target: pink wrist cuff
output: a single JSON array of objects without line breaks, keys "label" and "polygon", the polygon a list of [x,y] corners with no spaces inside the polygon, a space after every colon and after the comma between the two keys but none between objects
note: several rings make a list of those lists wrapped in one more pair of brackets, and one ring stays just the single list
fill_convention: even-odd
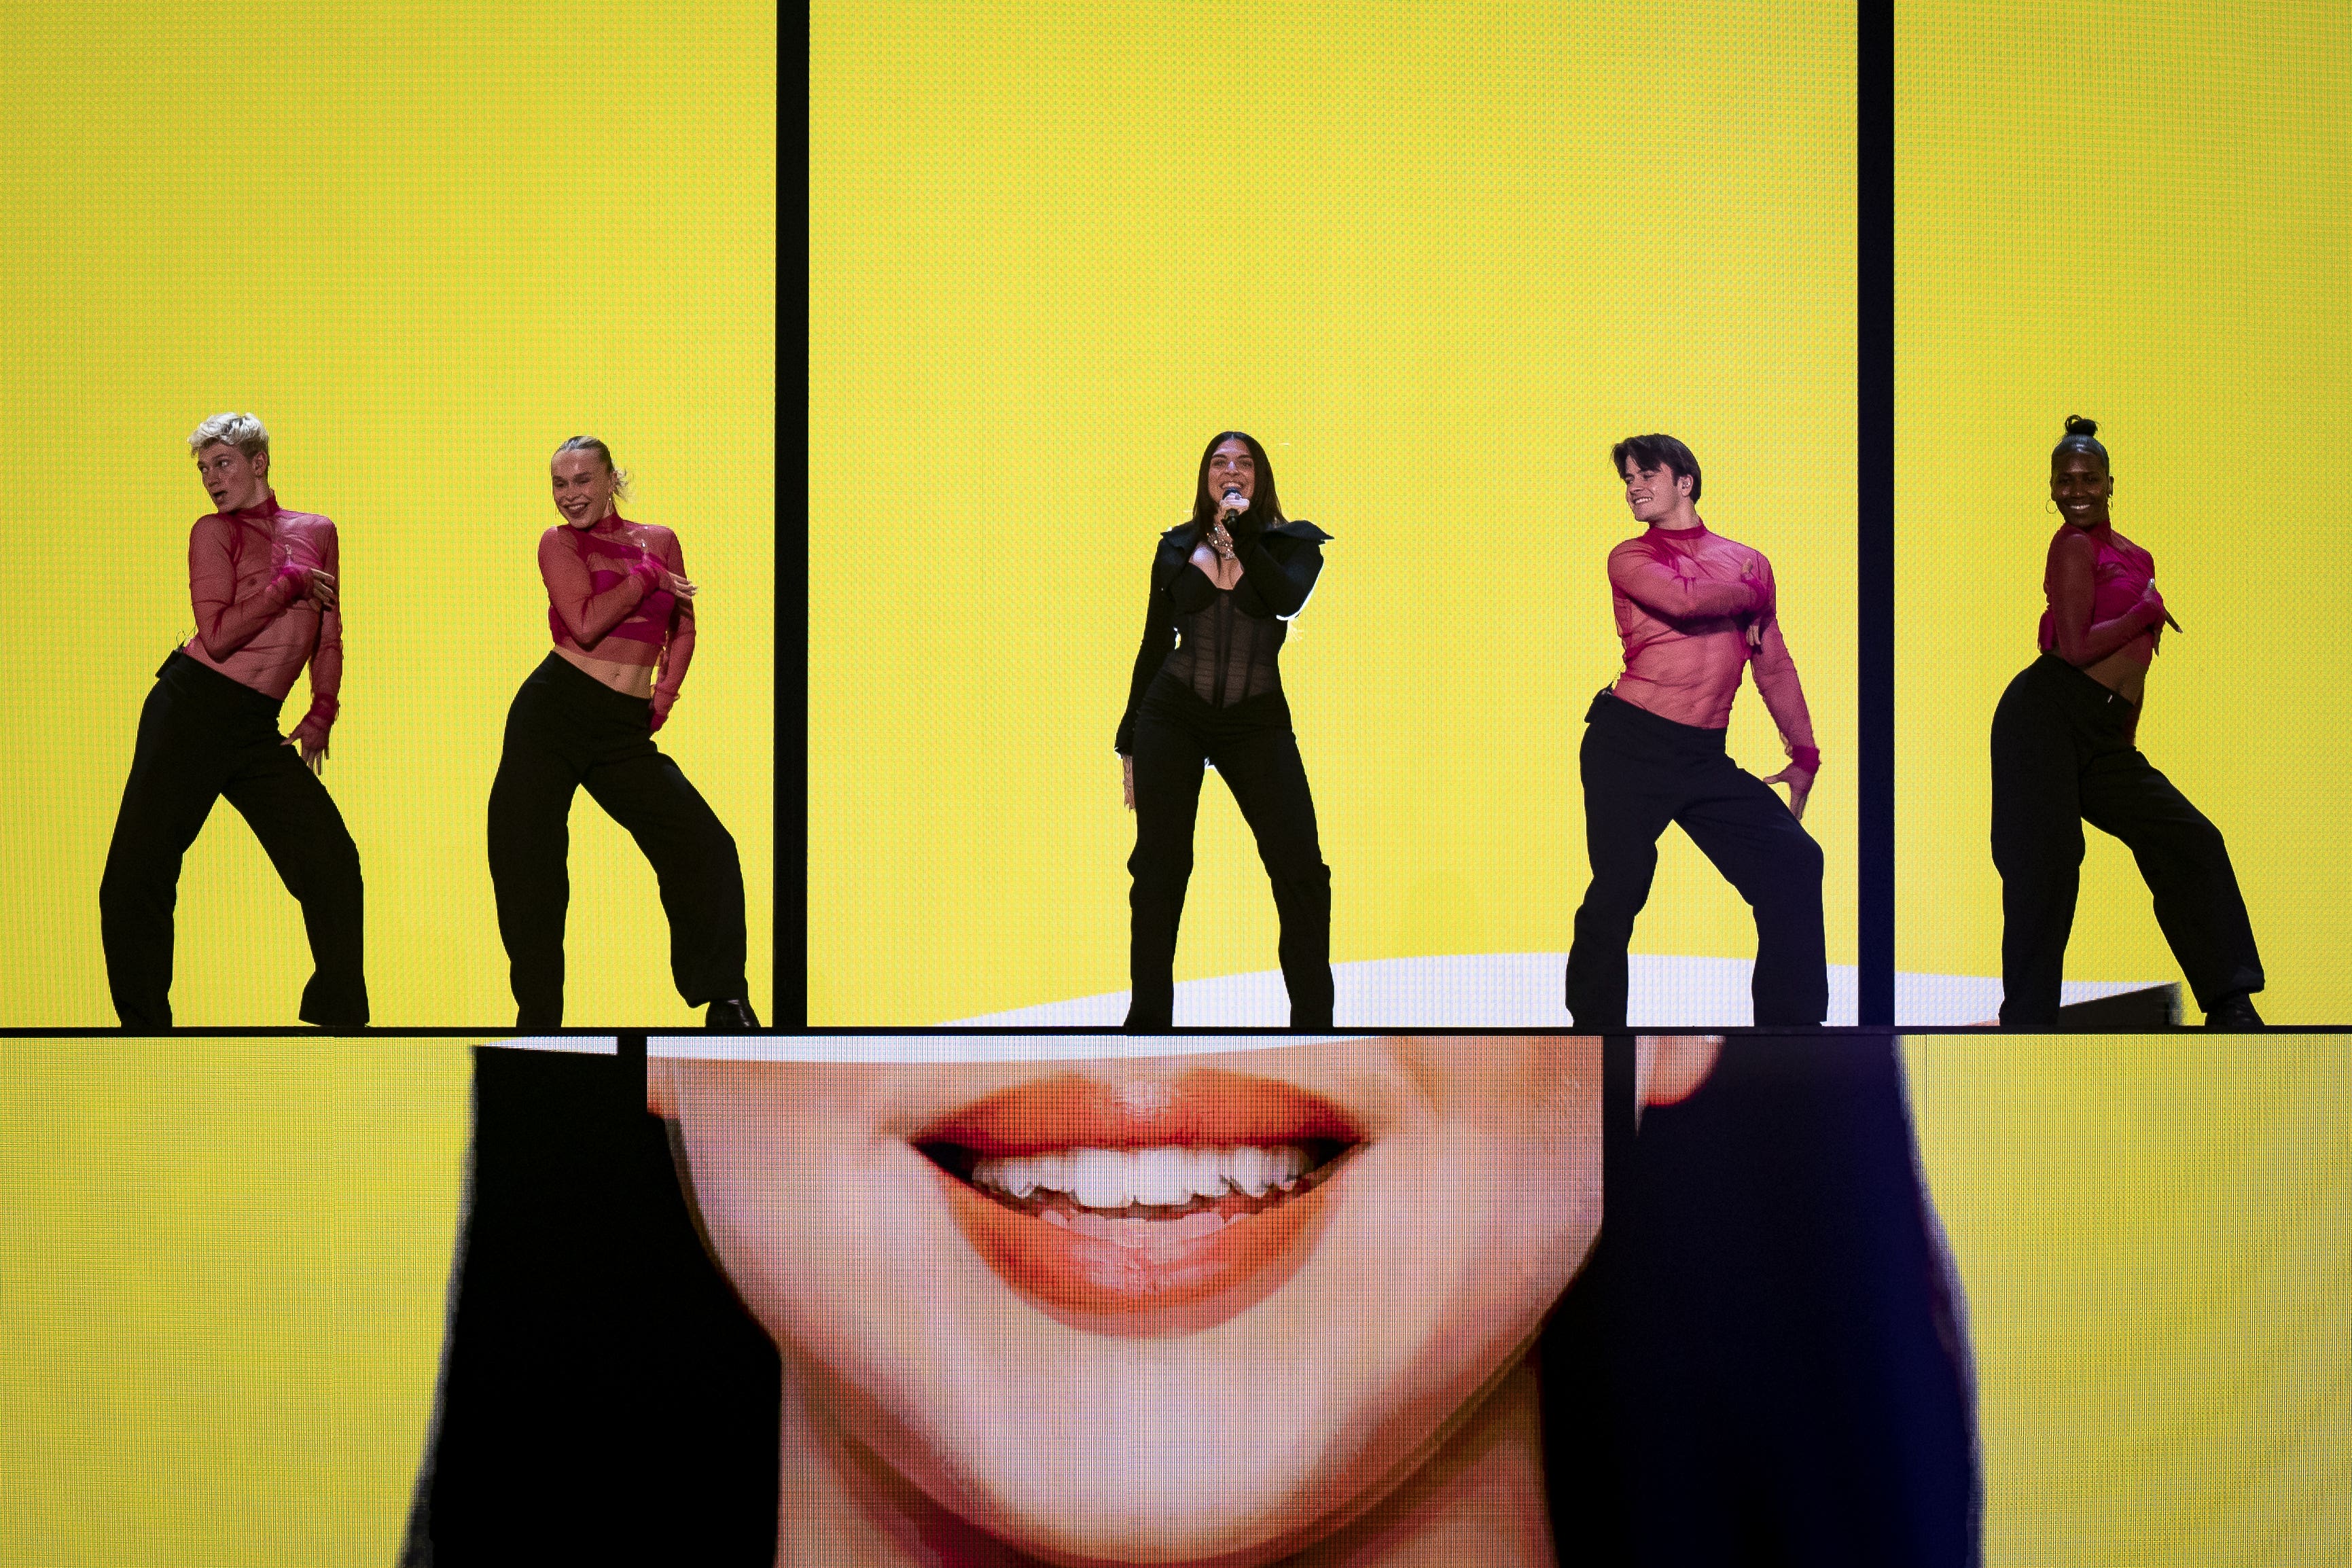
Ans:
[{"label": "pink wrist cuff", "polygon": [[1810,746],[1793,746],[1789,749],[1792,763],[1809,772],[1819,772],[1821,754],[1818,748]]}]

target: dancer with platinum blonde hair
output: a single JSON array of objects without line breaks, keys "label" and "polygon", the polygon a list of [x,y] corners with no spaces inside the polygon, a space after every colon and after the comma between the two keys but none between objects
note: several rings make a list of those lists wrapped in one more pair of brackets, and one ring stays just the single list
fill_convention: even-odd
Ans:
[{"label": "dancer with platinum blonde hair", "polygon": [[[217,799],[226,798],[253,829],[285,885],[300,903],[316,969],[303,991],[298,1016],[323,1027],[361,1027],[370,1016],[363,971],[363,888],[357,849],[322,779],[344,664],[336,526],[326,517],[282,508],[271,486],[269,434],[252,414],[222,413],[202,422],[187,441],[214,510],[194,521],[189,542],[190,592],[197,630],[161,665],[144,707],[100,891],[102,938],[113,1005],[123,1026],[140,1030],[172,1027],[174,914],[180,866]],[[307,665],[312,701],[289,735],[278,733],[278,710]]]}]

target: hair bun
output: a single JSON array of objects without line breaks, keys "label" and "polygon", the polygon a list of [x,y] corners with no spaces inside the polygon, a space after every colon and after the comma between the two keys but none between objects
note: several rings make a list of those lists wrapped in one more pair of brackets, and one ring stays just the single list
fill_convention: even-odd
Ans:
[{"label": "hair bun", "polygon": [[2095,437],[2098,428],[2096,421],[2081,416],[2069,416],[2064,422],[2065,434],[2070,437]]}]

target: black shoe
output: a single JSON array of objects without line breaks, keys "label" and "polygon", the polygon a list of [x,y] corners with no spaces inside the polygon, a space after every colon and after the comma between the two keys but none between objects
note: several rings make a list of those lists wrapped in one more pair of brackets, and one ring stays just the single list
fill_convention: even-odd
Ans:
[{"label": "black shoe", "polygon": [[761,1026],[748,1002],[740,999],[713,1001],[708,1008],[704,1026],[710,1030],[757,1031]]},{"label": "black shoe", "polygon": [[2239,992],[2222,999],[2206,1013],[2202,1025],[2206,1029],[2239,1032],[2262,1029],[2266,1026],[2247,993]]}]

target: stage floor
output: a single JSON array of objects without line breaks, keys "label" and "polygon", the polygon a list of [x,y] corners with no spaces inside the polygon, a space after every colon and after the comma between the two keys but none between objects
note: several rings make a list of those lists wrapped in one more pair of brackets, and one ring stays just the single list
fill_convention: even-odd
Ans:
[{"label": "stage floor", "polygon": [[[1563,998],[1564,952],[1463,955],[1374,961],[1336,965],[1335,1026],[1425,1029],[1564,1029],[1570,1026]],[[1729,1027],[1751,1025],[1748,960],[1635,954],[1630,958],[1628,1024],[1638,1029]],[[1176,986],[1175,1023],[1183,1027],[1279,1026],[1287,1017],[1286,997],[1278,970],[1183,981]],[[1897,973],[1897,1026],[1962,1026],[1989,1023],[1998,1015],[2001,989],[1997,977]],[[1117,1026],[1125,1015],[1129,993],[1118,991],[951,1021],[944,1026]],[[1829,967],[1829,1025],[1853,1025],[1856,1020],[1856,970],[1851,965]],[[2067,1004],[2142,989],[2158,982],[2067,982],[2063,997]]]}]

